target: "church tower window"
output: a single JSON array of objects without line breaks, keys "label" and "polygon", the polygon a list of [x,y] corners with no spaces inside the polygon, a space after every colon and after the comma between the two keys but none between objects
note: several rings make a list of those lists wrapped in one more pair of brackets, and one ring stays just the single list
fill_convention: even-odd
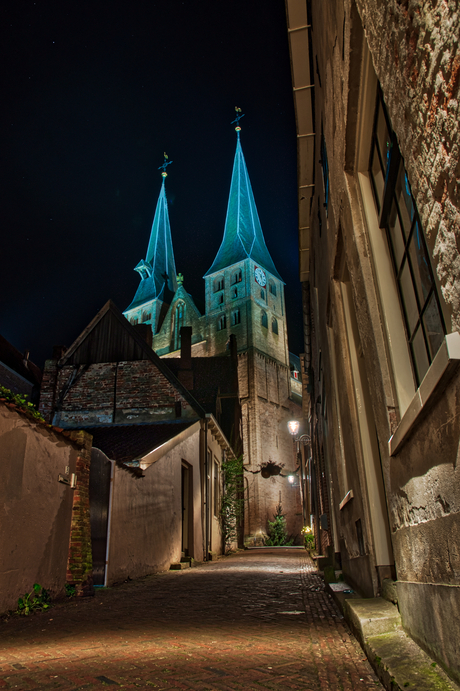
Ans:
[{"label": "church tower window", "polygon": [[219,305],[224,303],[224,297],[223,293],[220,293],[217,300]]},{"label": "church tower window", "polygon": [[179,302],[176,307],[175,313],[174,324],[174,350],[178,350],[181,346],[180,339],[180,328],[184,325],[185,313],[185,303]]},{"label": "church tower window", "polygon": [[262,300],[265,300],[265,290],[263,289],[261,289],[260,294]]},{"label": "church tower window", "polygon": [[241,317],[240,310],[235,310],[232,314],[232,326],[237,325],[241,323]]},{"label": "church tower window", "polygon": [[276,297],[277,292],[276,291],[276,285],[272,282],[270,282],[269,287],[270,293],[274,296]]},{"label": "church tower window", "polygon": [[224,290],[224,277],[222,276],[218,277],[214,280],[214,292],[218,292],[219,291]]},{"label": "church tower window", "polygon": [[262,327],[268,328],[268,320],[267,313],[264,311],[262,311],[261,318],[261,323]]},{"label": "church tower window", "polygon": [[278,334],[278,322],[276,318],[274,317],[272,320],[272,331],[274,334]]},{"label": "church tower window", "polygon": [[218,331],[224,330],[226,327],[226,317],[225,315],[221,315],[218,320],[218,324],[217,325]]},{"label": "church tower window", "polygon": [[237,272],[233,274],[232,279],[232,285],[233,285],[242,281],[242,272],[243,271],[239,270]]},{"label": "church tower window", "polygon": [[238,290],[236,287],[232,289],[232,298],[234,299],[238,297]]}]

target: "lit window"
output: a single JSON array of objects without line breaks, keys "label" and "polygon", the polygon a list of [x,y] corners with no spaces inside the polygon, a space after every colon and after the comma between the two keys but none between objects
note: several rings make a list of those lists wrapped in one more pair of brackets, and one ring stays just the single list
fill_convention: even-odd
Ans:
[{"label": "lit window", "polygon": [[264,311],[262,311],[261,318],[261,323],[262,327],[268,328],[268,322],[267,313]]},{"label": "lit window", "polygon": [[242,272],[243,271],[239,270],[232,276],[232,285],[236,283],[238,283],[242,281]]},{"label": "lit window", "polygon": [[185,302],[178,302],[175,310],[174,325],[174,350],[178,350],[181,346],[180,332],[181,328],[184,324],[185,314]]},{"label": "lit window", "polygon": [[415,379],[419,386],[442,342],[446,331],[429,257],[422,228],[400,151],[386,112],[381,91],[379,87],[377,97],[369,164],[369,171],[375,202],[379,216],[379,227],[385,229],[404,319]]}]

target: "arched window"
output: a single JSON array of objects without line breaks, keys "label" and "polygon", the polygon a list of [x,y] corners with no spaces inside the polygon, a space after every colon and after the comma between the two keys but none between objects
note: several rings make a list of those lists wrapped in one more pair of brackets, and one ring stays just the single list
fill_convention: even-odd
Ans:
[{"label": "arched window", "polygon": [[276,297],[276,285],[272,282],[270,282],[269,286],[269,290],[272,295]]},{"label": "arched window", "polygon": [[174,350],[177,350],[181,347],[180,332],[181,327],[184,325],[185,315],[185,303],[181,301],[176,304],[174,323]]},{"label": "arched window", "polygon": [[221,315],[218,320],[218,322],[217,327],[218,331],[224,330],[226,327],[226,317],[225,315]]},{"label": "arched window", "polygon": [[236,287],[232,289],[232,299],[234,299],[238,297],[238,290]]},{"label": "arched window", "polygon": [[264,311],[262,311],[261,318],[261,323],[262,327],[268,328],[268,322],[267,313]]},{"label": "arched window", "polygon": [[242,272],[241,270],[237,270],[232,276],[232,285],[236,283],[238,283],[242,281]]},{"label": "arched window", "polygon": [[278,323],[276,318],[274,317],[272,320],[272,331],[274,334],[278,334]]},{"label": "arched window", "polygon": [[265,290],[263,289],[261,289],[260,295],[262,300],[265,300]]},{"label": "arched window", "polygon": [[240,310],[235,310],[232,314],[232,326],[240,324],[241,320]]},{"label": "arched window", "polygon": [[224,278],[223,276],[219,276],[214,279],[214,292],[217,292],[224,289]]}]

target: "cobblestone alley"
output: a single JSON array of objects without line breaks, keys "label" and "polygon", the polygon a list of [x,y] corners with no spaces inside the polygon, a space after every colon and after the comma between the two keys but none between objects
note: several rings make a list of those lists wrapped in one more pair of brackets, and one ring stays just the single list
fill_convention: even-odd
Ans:
[{"label": "cobblestone alley", "polygon": [[97,689],[109,686],[131,689],[136,688],[218,690],[263,689],[344,690],[352,691],[382,688],[360,648],[328,594],[324,592],[322,582],[304,550],[250,550],[197,568],[147,577],[105,590],[98,590],[94,598],[66,601],[45,612],[22,618],[14,616],[0,625],[0,689]]}]

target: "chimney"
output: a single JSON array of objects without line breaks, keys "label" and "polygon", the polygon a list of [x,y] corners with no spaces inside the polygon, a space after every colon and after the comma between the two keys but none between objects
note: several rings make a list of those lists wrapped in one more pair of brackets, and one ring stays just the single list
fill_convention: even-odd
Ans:
[{"label": "chimney", "polygon": [[153,347],[152,346],[153,339],[151,326],[148,324],[138,324],[133,326],[139,336],[147,343],[149,347]]},{"label": "chimney", "polygon": [[181,353],[178,377],[179,381],[189,390],[193,390],[194,384],[192,366],[191,348],[192,334],[192,327],[182,327],[180,331],[181,343]]},{"label": "chimney", "polygon": [[53,350],[52,359],[55,360],[60,360],[64,355],[68,347],[60,345],[56,345],[58,346],[53,346]]},{"label": "chimney", "polygon": [[191,351],[192,331],[192,327],[182,327],[180,331],[181,341],[181,369],[187,370],[191,370]]}]

